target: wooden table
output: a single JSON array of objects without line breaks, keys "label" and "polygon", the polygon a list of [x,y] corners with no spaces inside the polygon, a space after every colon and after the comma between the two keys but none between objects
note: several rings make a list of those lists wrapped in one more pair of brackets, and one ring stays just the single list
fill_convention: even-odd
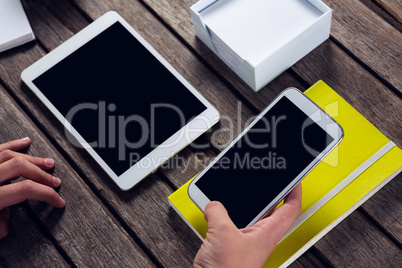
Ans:
[{"label": "wooden table", "polygon": [[[130,191],[122,193],[85,151],[76,148],[67,141],[62,126],[21,81],[20,75],[23,70],[107,11],[116,10],[219,110],[223,118],[230,118],[235,124],[235,135],[240,133],[246,121],[261,110],[284,88],[291,86],[304,90],[321,78],[327,83],[400,147],[402,146],[402,66],[401,3],[396,0],[324,0],[334,11],[330,38],[295,65],[256,94],[249,88],[200,41],[195,36],[188,8],[197,0],[116,0],[112,1],[100,0],[24,0],[23,4],[37,38],[35,41],[0,54],[0,142],[27,136],[34,140],[27,153],[57,159],[54,174],[62,179],[61,195],[67,202],[66,209],[54,209],[43,203],[30,201],[12,207],[10,234],[0,241],[0,267],[98,267],[103,266],[126,267],[190,267],[201,242],[169,206],[167,196],[201,170],[204,162],[213,157],[226,146],[231,139],[228,120],[223,119],[212,131],[199,138],[208,143],[214,132],[219,131],[216,145],[202,150],[188,147],[179,153],[180,157],[191,163],[187,169],[182,166],[160,169]],[[401,190],[402,176],[401,174],[324,237],[294,263],[292,267],[402,267],[401,245],[402,237],[401,213],[402,209]],[[242,108],[238,116],[238,104]]]}]

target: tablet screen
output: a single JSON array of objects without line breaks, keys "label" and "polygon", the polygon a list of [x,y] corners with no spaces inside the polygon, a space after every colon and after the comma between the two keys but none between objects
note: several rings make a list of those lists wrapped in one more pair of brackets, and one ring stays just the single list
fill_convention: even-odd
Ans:
[{"label": "tablet screen", "polygon": [[307,167],[334,139],[286,97],[283,97],[241,138],[195,183],[202,192],[211,200],[220,201],[226,208],[230,217],[237,227],[244,228],[249,223]]},{"label": "tablet screen", "polygon": [[119,176],[188,123],[193,118],[205,110],[206,106],[201,102],[123,26],[120,22],[116,22],[101,33],[38,77],[32,81],[36,86],[91,146],[113,171]]}]

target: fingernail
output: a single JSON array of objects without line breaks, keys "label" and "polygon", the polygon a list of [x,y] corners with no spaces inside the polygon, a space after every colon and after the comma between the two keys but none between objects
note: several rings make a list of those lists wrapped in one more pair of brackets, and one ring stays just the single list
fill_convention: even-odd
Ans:
[{"label": "fingernail", "polygon": [[20,138],[20,142],[23,144],[29,143],[30,142],[30,138],[29,137],[25,137],[21,139]]},{"label": "fingernail", "polygon": [[44,161],[45,165],[49,167],[52,167],[54,164],[54,160],[49,158],[45,158]]},{"label": "fingernail", "polygon": [[61,180],[58,178],[53,176],[53,180],[54,184],[56,187],[60,185],[61,184]]},{"label": "fingernail", "polygon": [[64,207],[66,203],[65,200],[60,197],[59,203],[61,207]]}]

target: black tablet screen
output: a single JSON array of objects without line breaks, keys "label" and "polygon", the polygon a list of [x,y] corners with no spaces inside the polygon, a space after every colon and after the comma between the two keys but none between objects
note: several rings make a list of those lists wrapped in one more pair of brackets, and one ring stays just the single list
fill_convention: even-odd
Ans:
[{"label": "black tablet screen", "polygon": [[184,85],[129,32],[117,21],[111,26],[34,80],[33,82],[39,89],[90,145],[118,176],[179,130],[193,118],[203,112],[206,108]]}]

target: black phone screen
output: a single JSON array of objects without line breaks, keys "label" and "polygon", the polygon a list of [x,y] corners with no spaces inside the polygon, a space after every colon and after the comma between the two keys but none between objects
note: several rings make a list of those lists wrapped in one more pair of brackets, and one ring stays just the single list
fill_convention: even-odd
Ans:
[{"label": "black phone screen", "polygon": [[194,184],[212,201],[220,201],[226,208],[230,217],[238,228],[244,228],[287,186],[332,142],[333,138],[287,98],[283,97],[244,135]]}]

